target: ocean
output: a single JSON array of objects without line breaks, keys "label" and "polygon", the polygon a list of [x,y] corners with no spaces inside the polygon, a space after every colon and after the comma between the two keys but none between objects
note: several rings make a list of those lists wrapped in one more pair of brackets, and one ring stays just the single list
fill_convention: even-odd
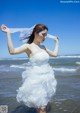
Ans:
[{"label": "ocean", "polygon": [[[59,56],[56,58],[51,58],[50,57],[49,62],[52,67],[55,74],[55,75],[57,82],[57,88],[56,93],[53,98],[53,101],[50,103],[49,104],[47,108],[47,113],[80,113],[80,55],[75,55],[69,56],[70,55],[66,56]],[[6,105],[8,108],[8,113],[36,113],[36,110],[34,108],[30,108],[26,107],[23,103],[18,103],[16,99],[16,94],[17,94],[16,90],[21,86],[22,82],[22,73],[25,69],[26,67],[26,63],[28,66],[29,59],[27,58],[3,58],[5,59],[0,59],[0,107]],[[0,112],[3,113],[7,113],[5,112]]]}]

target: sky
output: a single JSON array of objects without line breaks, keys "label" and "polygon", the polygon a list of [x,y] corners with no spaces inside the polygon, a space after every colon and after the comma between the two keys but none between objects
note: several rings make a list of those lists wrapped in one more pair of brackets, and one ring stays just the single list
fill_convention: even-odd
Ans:
[{"label": "sky", "polygon": [[[59,55],[65,55],[80,54],[80,0],[39,0],[41,1],[37,0],[0,0],[0,26],[3,24],[10,28],[24,28],[33,26],[35,24],[44,24],[49,28],[48,33],[59,37]],[[2,32],[0,28],[0,58],[18,57],[25,57],[26,55],[25,53],[17,55],[10,55],[8,51],[7,42],[6,33]],[[15,48],[20,46],[24,43],[21,42],[19,38],[19,34],[15,33],[16,34],[11,34],[12,40]],[[45,42],[42,44],[44,45],[49,49],[53,51],[55,46],[55,43],[53,39],[46,38]]]}]

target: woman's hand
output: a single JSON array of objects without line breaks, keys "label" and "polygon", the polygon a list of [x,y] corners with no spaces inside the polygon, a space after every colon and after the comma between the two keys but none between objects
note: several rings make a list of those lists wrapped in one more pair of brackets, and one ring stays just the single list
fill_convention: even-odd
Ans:
[{"label": "woman's hand", "polygon": [[5,25],[3,24],[1,27],[1,29],[3,32],[10,33],[10,29]]},{"label": "woman's hand", "polygon": [[58,42],[59,40],[59,38],[57,37],[53,39],[55,40],[54,41]]}]

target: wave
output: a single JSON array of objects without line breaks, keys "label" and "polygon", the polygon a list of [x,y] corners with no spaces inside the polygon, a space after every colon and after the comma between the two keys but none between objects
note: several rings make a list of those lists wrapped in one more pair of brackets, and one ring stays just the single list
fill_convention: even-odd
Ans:
[{"label": "wave", "polygon": [[74,72],[78,70],[76,69],[64,68],[53,68],[54,71],[58,71],[65,72]]},{"label": "wave", "polygon": [[[80,55],[64,55],[62,56],[61,54],[60,56],[54,57],[50,57],[51,59],[62,58],[80,58]],[[24,57],[20,58],[1,58],[0,60],[25,60],[30,58],[27,57]]]},{"label": "wave", "polygon": [[9,67],[14,68],[20,68],[25,69],[25,66],[21,65],[12,65]]},{"label": "wave", "polygon": [[24,63],[19,65],[10,65],[10,67],[15,68],[21,68],[25,69],[27,67],[31,66],[31,63],[30,62],[26,62],[28,63]]},{"label": "wave", "polygon": [[76,62],[76,64],[80,65],[80,62]]},{"label": "wave", "polygon": [[[70,68],[72,69],[68,68],[53,68],[54,71],[67,72],[76,72],[78,70],[80,69],[75,68],[77,69],[74,69]],[[9,67],[14,68],[19,68],[26,69],[26,66],[28,66],[26,63],[25,64],[19,65],[12,65]]]},{"label": "wave", "polygon": [[25,60],[30,58],[13,58],[10,60]]},{"label": "wave", "polygon": [[9,72],[9,68],[8,65],[0,65],[0,72]]},{"label": "wave", "polygon": [[25,58],[1,58],[0,60],[25,60],[30,58],[27,57]]},{"label": "wave", "polygon": [[56,58],[80,58],[80,56],[76,55],[78,56],[59,56]]}]

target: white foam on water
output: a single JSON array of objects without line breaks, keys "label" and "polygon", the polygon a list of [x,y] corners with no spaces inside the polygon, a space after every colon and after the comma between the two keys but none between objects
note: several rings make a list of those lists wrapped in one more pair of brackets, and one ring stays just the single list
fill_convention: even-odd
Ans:
[{"label": "white foam on water", "polygon": [[65,72],[74,72],[78,69],[76,69],[64,68],[53,68],[54,71],[58,71]]},{"label": "white foam on water", "polygon": [[76,64],[80,65],[80,62],[76,62]]}]

